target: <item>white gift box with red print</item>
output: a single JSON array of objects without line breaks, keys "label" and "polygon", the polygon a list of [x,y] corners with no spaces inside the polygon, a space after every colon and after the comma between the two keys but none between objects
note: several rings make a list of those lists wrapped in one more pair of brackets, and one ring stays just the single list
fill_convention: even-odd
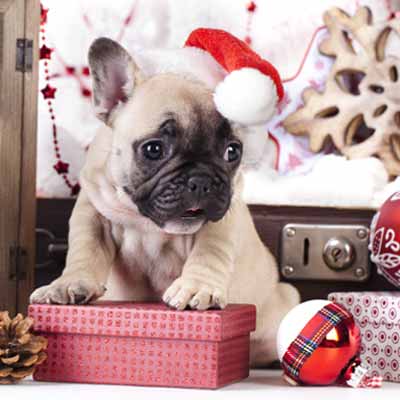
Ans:
[{"label": "white gift box with red print", "polygon": [[400,292],[354,292],[344,293],[338,292],[329,294],[329,299],[343,305],[348,311],[352,313],[360,328],[362,337],[361,358],[363,362],[370,366],[372,375],[381,375],[385,380],[389,381],[400,382]]}]

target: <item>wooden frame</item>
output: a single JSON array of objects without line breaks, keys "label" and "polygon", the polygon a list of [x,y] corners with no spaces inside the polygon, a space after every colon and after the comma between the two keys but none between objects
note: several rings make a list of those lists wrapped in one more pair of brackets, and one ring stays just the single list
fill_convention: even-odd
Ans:
[{"label": "wooden frame", "polygon": [[29,38],[33,39],[33,67],[31,73],[24,73],[24,99],[22,140],[23,140],[21,169],[22,173],[21,180],[21,189],[20,193],[21,197],[19,239],[20,246],[26,251],[26,274],[25,279],[18,281],[17,296],[17,307],[20,312],[27,308],[29,296],[34,286],[35,256],[35,237],[36,215],[36,181],[37,117],[38,80],[39,60],[39,50],[38,46],[40,22],[40,4],[39,0],[25,0],[25,38]]},{"label": "wooden frame", "polygon": [[[36,137],[38,71],[38,38],[40,22],[40,4],[38,0],[0,0],[0,163],[0,309],[8,309],[12,313],[26,309],[28,297],[33,285],[35,256],[35,203]],[[33,71],[18,71],[16,67],[17,51],[17,39],[33,39]]]}]

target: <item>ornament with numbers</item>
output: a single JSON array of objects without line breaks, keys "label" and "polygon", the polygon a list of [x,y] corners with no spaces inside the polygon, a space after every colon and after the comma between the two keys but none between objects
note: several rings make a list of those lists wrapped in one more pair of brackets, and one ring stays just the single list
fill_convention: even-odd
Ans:
[{"label": "ornament with numbers", "polygon": [[400,287],[400,192],[396,192],[387,199],[382,205],[380,210],[374,217],[371,227],[371,238],[370,243],[371,257],[371,261],[376,264],[380,273],[390,282],[395,286]]},{"label": "ornament with numbers", "polygon": [[282,321],[278,330],[277,343],[278,355],[281,361],[285,380],[292,385],[327,385],[339,383],[354,387],[381,388],[382,378],[378,376],[370,377],[368,373],[368,367],[362,365],[359,356],[361,341],[360,331],[351,314],[338,304],[324,300],[312,300],[300,304],[291,310]]}]

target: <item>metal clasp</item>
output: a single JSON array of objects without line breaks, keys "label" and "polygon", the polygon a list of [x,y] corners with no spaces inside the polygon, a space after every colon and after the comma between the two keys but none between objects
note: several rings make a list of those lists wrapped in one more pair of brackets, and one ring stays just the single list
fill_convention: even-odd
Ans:
[{"label": "metal clasp", "polygon": [[371,273],[371,269],[368,254],[368,245],[369,229],[362,225],[336,225],[302,224],[287,224],[282,230],[281,253],[281,271],[284,277],[291,280],[317,280],[340,281],[355,281],[362,282],[367,280]]},{"label": "metal clasp", "polygon": [[16,70],[22,72],[28,72],[32,71],[33,57],[33,40],[19,38],[16,42]]}]

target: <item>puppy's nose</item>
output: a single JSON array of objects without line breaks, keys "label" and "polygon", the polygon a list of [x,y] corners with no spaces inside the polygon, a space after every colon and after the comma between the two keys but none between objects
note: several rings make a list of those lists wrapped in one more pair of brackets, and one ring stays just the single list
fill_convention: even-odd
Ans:
[{"label": "puppy's nose", "polygon": [[211,190],[212,186],[212,182],[210,178],[206,176],[195,176],[188,179],[187,185],[189,192],[198,196],[200,196],[207,195]]}]

